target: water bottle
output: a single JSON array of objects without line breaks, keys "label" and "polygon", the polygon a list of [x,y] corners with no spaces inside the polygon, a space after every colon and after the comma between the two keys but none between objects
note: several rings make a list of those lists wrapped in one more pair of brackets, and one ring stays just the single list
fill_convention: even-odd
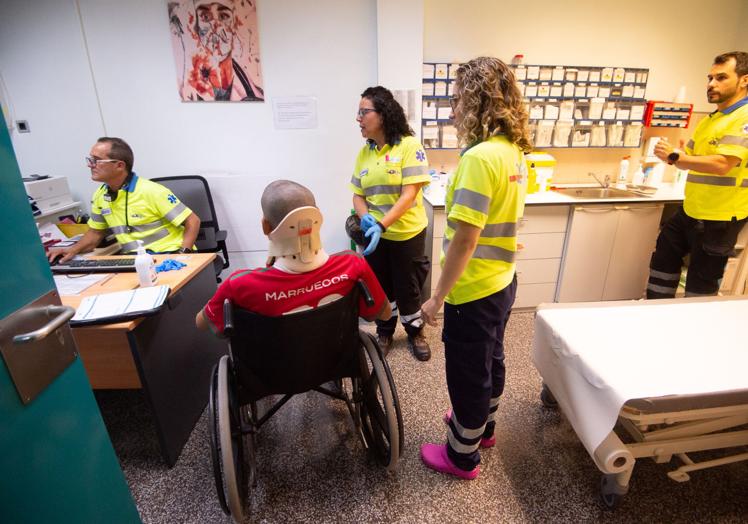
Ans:
[{"label": "water bottle", "polygon": [[149,287],[154,285],[157,279],[153,257],[147,253],[143,244],[142,241],[138,240],[138,246],[135,261],[135,266],[139,281],[140,287]]}]

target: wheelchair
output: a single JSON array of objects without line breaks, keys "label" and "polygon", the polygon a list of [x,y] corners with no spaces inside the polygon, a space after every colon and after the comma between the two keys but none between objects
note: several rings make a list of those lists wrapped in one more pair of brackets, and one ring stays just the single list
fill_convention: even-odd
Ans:
[{"label": "wheelchair", "polygon": [[[358,329],[358,304],[360,293],[370,306],[373,301],[364,283],[360,280],[352,291],[342,298],[314,309],[277,317],[264,317],[236,307],[228,299],[224,305],[224,334],[229,340],[229,355],[222,357],[213,370],[210,388],[208,418],[211,451],[217,495],[223,511],[237,522],[243,520],[250,494],[257,481],[256,452],[256,436],[261,427],[294,395],[312,390],[345,402],[357,434],[368,454],[389,471],[395,469],[404,444],[402,415],[393,377],[375,337]],[[263,414],[259,413],[257,402],[271,395],[282,395]]]}]

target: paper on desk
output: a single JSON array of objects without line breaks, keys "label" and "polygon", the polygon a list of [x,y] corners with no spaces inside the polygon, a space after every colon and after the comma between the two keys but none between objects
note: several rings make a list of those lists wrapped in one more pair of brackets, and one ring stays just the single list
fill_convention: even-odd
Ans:
[{"label": "paper on desk", "polygon": [[110,276],[106,274],[95,274],[71,277],[63,274],[61,275],[54,275],[54,280],[58,291],[61,296],[76,295],[93,285]]},{"label": "paper on desk", "polygon": [[114,320],[118,317],[149,311],[158,308],[164,303],[169,291],[169,287],[165,285],[88,296],[84,298],[70,322],[76,322],[91,321],[110,318]]}]

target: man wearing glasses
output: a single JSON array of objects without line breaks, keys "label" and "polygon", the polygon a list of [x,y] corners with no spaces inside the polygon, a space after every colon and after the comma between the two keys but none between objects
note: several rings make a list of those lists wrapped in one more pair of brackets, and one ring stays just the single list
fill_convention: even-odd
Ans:
[{"label": "man wearing glasses", "polygon": [[50,262],[61,256],[59,262],[64,263],[79,253],[90,251],[102,241],[108,229],[114,233],[123,253],[135,252],[141,240],[146,249],[154,253],[187,253],[191,251],[200,228],[200,219],[164,186],[137,176],[132,170],[134,156],[130,147],[123,139],[112,137],[101,137],[95,143],[86,159],[93,180],[102,184],[93,195],[91,203],[91,216],[88,222],[89,229],[77,243],[67,248],[51,248],[47,254]]}]

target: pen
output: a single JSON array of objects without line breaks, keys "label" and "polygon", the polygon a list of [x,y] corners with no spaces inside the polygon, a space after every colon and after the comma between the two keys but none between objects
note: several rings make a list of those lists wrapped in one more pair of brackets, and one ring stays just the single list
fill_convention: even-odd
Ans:
[{"label": "pen", "polygon": [[103,285],[115,276],[115,274],[113,273],[105,277],[99,284],[101,286]]}]

